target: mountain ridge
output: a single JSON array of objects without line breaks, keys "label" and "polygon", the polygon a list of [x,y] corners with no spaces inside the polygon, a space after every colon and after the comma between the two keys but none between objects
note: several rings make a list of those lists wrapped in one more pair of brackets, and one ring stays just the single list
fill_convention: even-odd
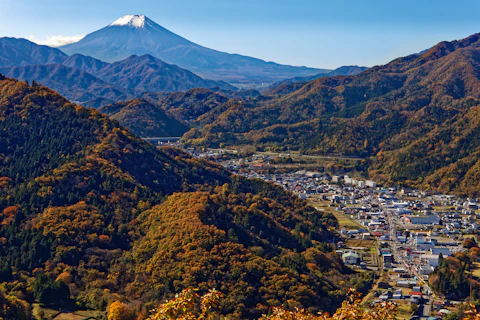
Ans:
[{"label": "mountain ridge", "polygon": [[43,64],[51,64],[60,63],[68,56],[58,49],[46,46],[38,45],[28,40],[22,38],[2,37],[0,40],[0,67],[10,67]]},{"label": "mountain ridge", "polygon": [[287,84],[277,88],[282,92],[269,100],[234,104],[213,117],[204,119],[205,126],[199,131],[194,129],[185,135],[185,140],[206,145],[231,144],[250,144],[277,150],[298,149],[306,153],[363,157],[366,161],[363,169],[373,179],[383,182],[415,186],[474,197],[479,195],[480,185],[476,182],[480,144],[475,135],[479,130],[478,123],[472,120],[480,102],[480,36],[476,34],[463,39],[451,42],[441,42],[424,53],[398,58],[383,66],[376,66],[354,76],[325,77],[305,83]]},{"label": "mountain ridge", "polygon": [[[78,54],[68,56],[59,50],[45,46],[40,46],[28,40],[11,38],[0,38],[0,67],[3,73],[22,80],[35,81],[53,88],[72,100],[89,106],[96,107],[118,101],[139,97],[145,92],[161,91],[168,92],[184,91],[198,87],[219,88],[226,90],[235,90],[235,88],[226,83],[203,79],[187,70],[166,63],[160,60],[147,55],[143,56],[130,57],[113,65],[91,57]],[[123,66],[126,70],[121,70]]]},{"label": "mountain ridge", "polygon": [[[123,60],[109,64],[94,73],[94,75],[107,82],[129,89],[134,89],[146,92],[163,92],[168,91],[172,92],[189,90],[198,87],[212,88],[217,87],[229,90],[236,89],[226,83],[217,82],[210,80],[205,80],[191,72],[173,65],[168,64],[148,54],[140,56],[134,55],[130,56]],[[163,90],[160,88],[168,88],[168,90]]]},{"label": "mountain ridge", "polygon": [[[324,77],[329,77],[341,75],[355,75],[369,69],[368,67],[362,67],[356,66],[342,66],[327,73],[322,73],[306,77],[298,77],[287,79],[277,82],[261,91],[265,94],[274,94],[279,93],[283,94],[287,93],[282,89],[287,85],[298,83],[302,83],[312,81]],[[295,91],[294,88],[299,88],[302,84],[298,84],[292,87],[288,92],[292,92]]]},{"label": "mountain ridge", "polygon": [[85,102],[96,98],[100,96],[111,101],[131,99],[134,96],[132,92],[119,87],[114,86],[82,70],[68,67],[61,64],[49,64],[45,65],[31,65],[16,67],[0,68],[0,72],[10,77],[25,81],[35,81],[39,83],[56,89],[62,92],[65,96],[74,101],[79,102]]},{"label": "mountain ridge", "polygon": [[[118,23],[109,25],[89,34],[78,42],[60,47],[61,50],[68,54],[81,53],[104,61],[111,62],[122,60],[133,54],[140,55],[149,54],[168,63],[177,65],[208,79],[242,83],[255,82],[273,82],[287,78],[324,72],[329,70],[303,67],[288,66],[236,54],[230,54],[207,48],[194,43],[168,30],[144,16],[126,15],[116,21],[124,19],[123,24]],[[129,19],[141,20],[143,16],[143,23],[141,28],[132,28]],[[122,43],[114,39],[122,39]]]},{"label": "mountain ridge", "polygon": [[112,119],[116,120],[122,125],[129,129],[131,132],[140,137],[174,137],[181,136],[191,128],[168,114],[162,109],[142,99],[136,99],[134,100],[120,102],[100,107],[99,111],[106,114]]}]

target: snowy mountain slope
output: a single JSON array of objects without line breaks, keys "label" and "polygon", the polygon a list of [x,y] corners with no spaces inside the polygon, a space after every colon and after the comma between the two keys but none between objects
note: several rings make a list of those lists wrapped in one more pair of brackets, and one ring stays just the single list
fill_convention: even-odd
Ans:
[{"label": "snowy mountain slope", "polygon": [[236,54],[229,54],[204,47],[194,43],[162,27],[144,15],[126,15],[107,26],[99,30],[89,34],[79,42],[60,47],[61,50],[68,54],[81,53],[108,62],[120,61],[132,55],[143,55],[148,54],[167,62],[187,69],[205,78],[216,80],[222,80],[232,83],[273,82],[298,76],[307,76],[330,71],[319,69],[282,65]]}]

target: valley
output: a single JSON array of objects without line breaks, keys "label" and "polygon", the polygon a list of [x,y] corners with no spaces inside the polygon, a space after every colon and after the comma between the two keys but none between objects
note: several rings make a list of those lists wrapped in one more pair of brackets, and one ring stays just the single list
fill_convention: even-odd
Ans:
[{"label": "valley", "polygon": [[[198,157],[211,159],[238,174],[250,178],[263,180],[280,186],[312,205],[318,212],[332,214],[338,222],[336,252],[341,255],[344,262],[358,272],[372,272],[375,281],[369,294],[363,298],[363,304],[368,305],[380,304],[385,301],[393,301],[399,308],[398,319],[410,319],[417,314],[420,319],[426,319],[437,314],[441,310],[455,310],[454,305],[461,304],[466,294],[465,290],[463,296],[445,295],[436,284],[432,290],[435,268],[442,264],[441,259],[461,255],[472,238],[476,244],[480,221],[480,205],[471,199],[462,199],[451,195],[439,194],[406,188],[382,187],[373,181],[352,178],[343,174],[332,174],[332,158],[312,157],[307,161],[301,156],[293,154],[281,154],[263,153],[243,154],[229,150],[216,149],[193,153]],[[480,282],[476,265],[472,265],[473,272],[475,284]],[[363,159],[347,159],[352,163]],[[349,171],[348,167],[340,168],[336,170]],[[346,160],[337,157],[336,162]],[[279,161],[283,157],[290,161]],[[469,287],[464,284],[462,291]],[[348,260],[354,255],[354,260]]]},{"label": "valley", "polygon": [[[78,16],[67,16],[64,6],[47,3],[41,8],[26,0],[22,24],[7,26],[23,32],[45,13],[50,25],[69,33],[82,29],[76,36],[48,35],[44,42],[37,38],[47,22],[32,28],[35,35],[16,37],[0,34],[0,320],[142,320],[146,319],[383,320],[476,320],[480,314],[480,33],[444,42],[452,34],[420,40],[413,31],[407,42],[392,25],[400,22],[378,22],[377,17],[389,19],[403,11],[393,10],[371,18],[377,6],[364,4],[354,15],[332,3],[275,4],[262,11],[266,3],[246,4],[248,14],[234,3],[192,3],[172,17],[167,13],[177,3],[147,4],[159,10],[153,15],[162,25],[142,14],[116,15],[127,7],[121,0],[107,10],[104,2],[92,3],[86,20],[86,4],[69,3],[78,9]],[[367,32],[376,42],[384,26],[388,30],[380,44],[347,36],[343,25],[358,24],[351,32],[358,36],[367,30],[359,18],[377,26]],[[299,65],[282,64],[226,50],[240,48]],[[317,37],[338,47],[333,56],[331,46],[319,46]],[[312,47],[306,52],[297,52],[305,40]],[[213,20],[195,26],[204,14]],[[273,47],[284,39],[290,39],[287,47]],[[433,27],[440,15],[426,18]],[[0,26],[10,18],[11,12],[0,19]],[[302,20],[291,23],[295,11]],[[19,6],[11,1],[4,10]],[[446,4],[429,7],[432,12]],[[309,68],[300,61],[314,62]],[[135,11],[148,5],[138,3]],[[419,51],[413,39],[423,46]]]}]

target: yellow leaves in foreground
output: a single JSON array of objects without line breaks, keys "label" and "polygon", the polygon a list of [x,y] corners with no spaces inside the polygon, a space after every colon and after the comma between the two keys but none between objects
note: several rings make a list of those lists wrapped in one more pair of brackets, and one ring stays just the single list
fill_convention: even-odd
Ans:
[{"label": "yellow leaves in foreground", "polygon": [[[263,316],[261,320],[392,320],[396,319],[396,307],[393,303],[387,302],[380,304],[373,308],[366,308],[361,305],[360,294],[351,289],[348,294],[347,298],[332,317],[327,313],[314,315],[305,310],[288,311],[280,307],[273,308],[272,314]],[[221,317],[213,311],[219,306],[222,294],[214,289],[209,291],[206,295],[200,296],[196,293],[197,289],[186,289],[182,293],[177,295],[174,299],[167,301],[154,311],[149,320],[154,320],[177,319],[183,320],[192,319],[218,319]]]},{"label": "yellow leaves in foreground", "polygon": [[366,308],[361,305],[360,293],[350,290],[345,301],[343,302],[341,306],[332,317],[327,313],[316,315],[314,315],[305,310],[288,311],[277,307],[273,309],[273,315],[265,316],[261,319],[268,320],[391,320],[396,319],[396,307],[393,303],[387,302],[377,305],[373,308]]},{"label": "yellow leaves in foreground", "polygon": [[214,311],[219,305],[220,299],[223,298],[223,294],[214,289],[209,290],[207,293],[201,296],[197,293],[197,289],[185,289],[173,299],[170,300],[163,304],[156,310],[153,313],[149,319],[153,320],[176,319],[180,320],[195,319],[215,319],[217,318]]}]

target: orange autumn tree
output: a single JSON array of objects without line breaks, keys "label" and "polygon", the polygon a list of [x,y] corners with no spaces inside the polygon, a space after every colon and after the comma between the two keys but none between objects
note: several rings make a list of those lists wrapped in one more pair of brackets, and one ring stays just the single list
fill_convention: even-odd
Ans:
[{"label": "orange autumn tree", "polygon": [[154,311],[153,312],[149,319],[153,320],[176,319],[180,320],[195,319],[216,319],[215,309],[219,306],[220,299],[223,298],[223,294],[215,289],[211,289],[205,294],[201,296],[197,293],[198,289],[185,289],[173,299],[167,301]]},{"label": "orange autumn tree", "polygon": [[136,318],[135,314],[131,309],[130,310],[126,304],[119,301],[114,301],[110,306],[109,308],[107,320],[135,320]]}]

